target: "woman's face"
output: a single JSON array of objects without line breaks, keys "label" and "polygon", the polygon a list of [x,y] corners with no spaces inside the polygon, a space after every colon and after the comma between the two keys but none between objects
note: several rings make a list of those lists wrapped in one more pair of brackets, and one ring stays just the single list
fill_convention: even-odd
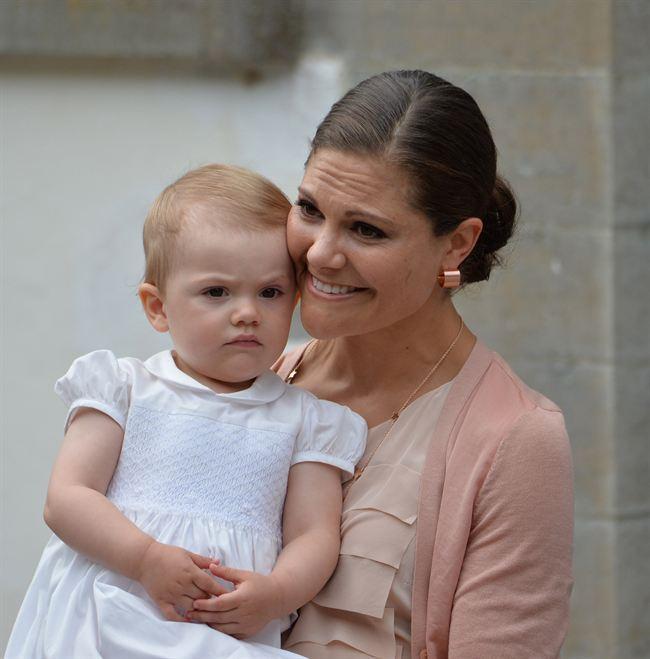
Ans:
[{"label": "woman's face", "polygon": [[360,335],[390,326],[415,314],[426,304],[440,304],[445,295],[436,282],[449,241],[446,237],[435,237],[429,220],[410,206],[406,197],[406,180],[400,171],[376,157],[355,155],[324,149],[315,153],[308,163],[296,202],[290,213],[288,223],[288,242],[290,254],[296,263],[303,325],[311,335],[320,338]]}]

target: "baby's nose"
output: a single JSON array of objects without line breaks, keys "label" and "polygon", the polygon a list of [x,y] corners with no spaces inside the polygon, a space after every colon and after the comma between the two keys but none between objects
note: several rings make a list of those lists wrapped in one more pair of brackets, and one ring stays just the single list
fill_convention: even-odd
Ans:
[{"label": "baby's nose", "polygon": [[260,315],[256,305],[250,302],[249,302],[239,304],[232,314],[231,321],[233,325],[258,325],[260,321]]}]

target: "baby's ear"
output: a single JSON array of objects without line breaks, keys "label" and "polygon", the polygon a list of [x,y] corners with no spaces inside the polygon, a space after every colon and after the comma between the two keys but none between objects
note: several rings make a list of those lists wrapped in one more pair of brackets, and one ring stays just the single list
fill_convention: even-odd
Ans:
[{"label": "baby's ear", "polygon": [[155,285],[148,283],[141,283],[138,289],[138,294],[142,304],[145,313],[150,323],[157,332],[168,332],[169,326],[164,307],[164,301],[161,293]]}]

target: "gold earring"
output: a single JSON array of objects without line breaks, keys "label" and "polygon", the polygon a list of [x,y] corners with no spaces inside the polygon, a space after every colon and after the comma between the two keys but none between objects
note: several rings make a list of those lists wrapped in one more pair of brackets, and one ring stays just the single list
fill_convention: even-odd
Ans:
[{"label": "gold earring", "polygon": [[439,285],[443,288],[447,289],[456,288],[460,286],[461,282],[461,274],[459,270],[443,270],[442,274],[438,275],[437,280]]}]

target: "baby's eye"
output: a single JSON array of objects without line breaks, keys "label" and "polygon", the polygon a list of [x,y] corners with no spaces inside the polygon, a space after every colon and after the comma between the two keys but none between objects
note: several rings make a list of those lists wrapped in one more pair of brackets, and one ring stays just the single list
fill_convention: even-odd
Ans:
[{"label": "baby's eye", "polygon": [[274,287],[270,287],[262,290],[260,294],[261,297],[267,299],[273,299],[280,296],[283,292],[279,289]]},{"label": "baby's eye", "polygon": [[352,226],[353,230],[360,236],[364,238],[384,238],[386,234],[382,231],[371,225],[367,224],[363,222],[357,222]]},{"label": "baby's eye", "polygon": [[298,206],[302,215],[308,217],[312,218],[320,215],[320,213],[314,204],[307,200],[303,199],[298,199],[295,205]]},{"label": "baby's eye", "polygon": [[212,298],[219,298],[227,296],[227,290],[223,287],[213,287],[205,291],[205,295]]}]

